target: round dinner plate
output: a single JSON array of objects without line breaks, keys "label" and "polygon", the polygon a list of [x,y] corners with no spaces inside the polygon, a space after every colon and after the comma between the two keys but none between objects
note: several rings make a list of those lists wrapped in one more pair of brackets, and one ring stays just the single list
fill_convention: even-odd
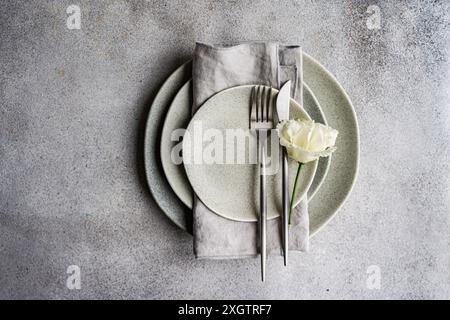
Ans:
[{"label": "round dinner plate", "polygon": [[[260,179],[256,154],[256,135],[249,130],[250,103],[253,86],[239,86],[219,92],[205,102],[192,118],[183,139],[183,161],[189,181],[195,193],[208,208],[220,216],[236,221],[249,222],[258,222],[259,210],[259,183]],[[266,181],[267,199],[267,219],[279,217],[282,210],[281,195],[281,167],[279,141],[277,133],[273,131],[268,137],[267,146],[268,150],[266,160],[268,165],[266,169],[267,177]],[[294,201],[297,205],[305,195],[313,180],[317,167],[317,160],[304,165],[301,172]],[[290,118],[299,119],[311,119],[298,103],[290,99]],[[295,161],[289,161],[289,172],[290,190],[292,190],[297,168]],[[274,103],[279,90],[271,89],[271,99]]]},{"label": "round dinner plate", "polygon": [[192,82],[190,79],[178,92],[174,98],[168,111],[165,119],[161,135],[160,146],[161,163],[167,180],[173,191],[184,204],[190,209],[192,209],[193,203],[193,193],[192,188],[187,178],[184,166],[182,162],[176,162],[172,161],[172,152],[180,142],[181,136],[173,135],[179,129],[186,129],[192,117]]},{"label": "round dinner plate", "polygon": [[[165,118],[160,141],[160,158],[163,169],[168,182],[172,189],[178,197],[187,207],[191,209],[193,204],[193,193],[191,185],[187,178],[185,169],[183,163],[172,161],[172,152],[179,144],[180,137],[176,130],[181,128],[186,129],[192,117],[191,113],[192,103],[192,80],[189,80],[178,92],[175,96]],[[307,85],[304,85],[304,96],[303,107],[308,114],[318,123],[328,124],[318,102],[314,95]],[[318,189],[325,178],[331,157],[320,158],[319,164],[313,182],[308,190],[308,199],[312,199]]]},{"label": "round dinner plate", "polygon": [[150,108],[146,125],[144,141],[144,163],[148,185],[154,199],[157,204],[164,213],[179,227],[187,232],[192,233],[192,210],[185,206],[172,190],[164,174],[160,160],[160,136],[162,127],[164,122],[164,118],[173,99],[176,94],[180,89],[191,77],[191,63],[189,62],[182,65],[169,76],[159,90],[154,99]]},{"label": "round dinner plate", "polygon": [[[359,157],[359,134],[355,111],[349,98],[342,87],[332,75],[316,60],[304,53],[303,60],[304,81],[315,95],[330,126],[340,131],[336,144],[338,149],[333,155],[328,174],[313,198],[309,202],[310,224],[310,234],[313,235],[325,225],[336,213],[344,203],[351,191],[357,176]],[[175,194],[168,183],[161,166],[159,150],[160,136],[164,118],[175,95],[180,89],[191,77],[191,62],[187,62],[175,71],[164,83],[153,101],[148,117],[144,145],[144,159],[147,179],[150,190],[156,202],[161,209],[176,225],[192,234],[192,212]]]}]

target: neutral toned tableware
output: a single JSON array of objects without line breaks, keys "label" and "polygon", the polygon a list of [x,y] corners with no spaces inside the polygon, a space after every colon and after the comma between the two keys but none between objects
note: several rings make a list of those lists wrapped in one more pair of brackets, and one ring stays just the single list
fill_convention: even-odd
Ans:
[{"label": "neutral toned tableware", "polygon": [[157,93],[151,105],[149,112],[145,130],[144,149],[144,163],[146,176],[150,191],[156,203],[169,218],[173,222],[182,229],[192,234],[192,211],[182,203],[182,202],[175,194],[168,183],[163,171],[160,159],[159,147],[162,127],[167,110],[174,97],[179,90],[191,77],[191,63],[186,63],[180,67],[168,77]]},{"label": "neutral toned tableware", "polygon": [[183,163],[179,163],[172,161],[173,153],[181,143],[182,139],[177,133],[181,129],[185,129],[191,120],[192,92],[192,80],[189,80],[178,92],[174,98],[165,118],[161,136],[160,148],[161,162],[166,177],[172,189],[179,198],[188,208],[192,208],[193,202],[193,192],[186,175]]},{"label": "neutral toned tableware", "polygon": [[[201,147],[203,153],[211,143],[209,139],[200,140],[200,145],[196,139],[196,132],[206,132],[217,131],[223,141],[222,159],[229,150],[225,139],[230,129],[248,132],[250,105],[252,86],[240,86],[222,91],[207,100],[194,115],[186,131],[192,139],[183,139],[183,159],[188,179],[194,191],[200,200],[211,210],[222,217],[236,221],[249,222],[258,222],[258,177],[255,173],[255,166],[251,163],[244,164],[240,163],[233,164],[211,163],[204,161],[196,165],[193,149]],[[273,166],[267,169],[267,188],[268,192],[267,203],[267,218],[272,219],[281,215],[281,169],[280,162],[278,158],[272,161]],[[298,204],[305,195],[313,180],[317,165],[317,160],[303,166],[300,176],[294,203]],[[310,119],[309,115],[294,100],[290,99],[290,117],[297,118]],[[296,161],[289,161],[290,185],[288,189],[292,190],[297,166]],[[245,154],[249,154],[251,145],[256,146],[256,137],[249,134],[248,141],[245,145]],[[279,144],[278,136],[273,136],[275,145],[277,152]],[[271,93],[273,100],[276,96],[278,90],[272,88]],[[271,145],[271,138],[268,142],[268,150]],[[268,154],[272,154],[269,149]]]},{"label": "neutral toned tableware", "polygon": [[260,186],[259,190],[260,196],[259,216],[260,224],[260,239],[261,271],[262,281],[265,282],[266,268],[266,258],[267,250],[266,246],[267,228],[267,192],[271,192],[266,189],[266,161],[267,139],[270,132],[273,128],[274,106],[274,102],[275,96],[272,97],[271,88],[262,86],[256,86],[251,88],[250,117],[250,129],[255,132],[257,139],[258,158]]},{"label": "neutral toned tableware", "polygon": [[[316,60],[304,53],[304,80],[316,95],[329,124],[340,131],[337,143],[338,149],[333,156],[331,163],[332,170],[328,171],[326,178],[312,199],[308,193],[310,212],[310,231],[312,236],[331,219],[343,204],[350,193],[357,176],[359,156],[359,134],[355,111],[351,102],[344,90],[334,77]],[[165,81],[153,102],[149,113],[145,135],[144,150],[144,159],[147,178],[150,190],[156,202],[165,214],[177,225],[188,232],[192,232],[192,213],[178,198],[171,189],[162,171],[159,156],[159,145],[162,122],[173,98],[179,90],[191,77],[191,62],[187,62],[179,68]]]},{"label": "neutral toned tableware", "polygon": [[[288,156],[286,151],[284,147],[280,146],[282,160],[282,237],[283,239],[282,244],[283,250],[284,264],[286,267],[288,262],[289,244],[289,227],[288,223],[289,211],[289,190],[288,183],[289,185],[288,168]],[[278,94],[276,101],[276,113],[279,122],[289,120],[289,102],[290,98],[291,86],[291,81],[289,81],[283,85]]]},{"label": "neutral toned tableware", "polygon": [[348,95],[333,75],[318,62],[310,56],[305,54],[303,59],[304,63],[304,79],[315,94],[322,107],[322,109],[327,118],[328,124],[339,131],[339,133],[336,143],[337,150],[333,153],[330,167],[326,178],[314,198],[309,202],[310,222],[310,233],[312,237],[315,234],[331,220],[342,206],[348,197],[356,181],[359,164],[359,131],[356,114],[355,110]]},{"label": "neutral toned tableware", "polygon": [[[172,161],[171,154],[174,149],[180,142],[176,135],[172,138],[172,133],[179,128],[186,128],[191,119],[192,91],[192,83],[190,79],[176,94],[170,105],[170,107],[165,118],[161,136],[160,147],[161,162],[166,177],[172,189],[179,198],[188,208],[192,208],[193,194],[191,186],[187,178],[183,164],[177,164]],[[307,85],[304,85],[304,108],[314,121],[327,124],[326,119],[317,100],[312,92]],[[325,178],[330,160],[329,158],[323,158],[319,160],[319,165],[314,178],[313,183],[308,191],[308,200],[313,197]]]}]

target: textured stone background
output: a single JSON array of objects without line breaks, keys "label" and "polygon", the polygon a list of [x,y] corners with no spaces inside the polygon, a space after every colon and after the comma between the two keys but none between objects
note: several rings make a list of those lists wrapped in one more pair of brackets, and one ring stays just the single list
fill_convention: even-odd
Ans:
[{"label": "textured stone background", "polygon": [[[32,1],[2,0],[0,18],[0,298],[256,298],[450,298],[450,217],[450,29],[448,1],[306,1],[148,1],[140,0],[86,1]],[[263,285],[259,280],[259,260],[197,261],[193,259],[191,237],[174,226],[158,208],[149,193],[144,175],[142,159],[143,131],[151,100],[161,83],[176,67],[190,57],[196,40],[217,43],[231,43],[244,40],[275,40],[300,44],[337,76],[354,102],[361,130],[361,162],[359,178],[350,199],[334,220],[313,239],[310,253],[292,256],[290,267],[281,271],[281,258],[270,259],[268,266],[269,280]],[[66,8],[74,2],[82,9],[82,30],[68,30],[66,26]],[[81,267],[82,289],[70,291],[66,287],[66,268],[73,263]],[[378,264],[382,277],[380,291],[366,288],[367,267]],[[367,6],[377,4],[381,11],[381,30],[367,29]]]}]

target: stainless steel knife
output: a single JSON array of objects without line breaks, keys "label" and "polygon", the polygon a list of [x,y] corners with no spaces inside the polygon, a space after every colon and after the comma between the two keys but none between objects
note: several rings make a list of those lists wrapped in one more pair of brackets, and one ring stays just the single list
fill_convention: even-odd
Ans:
[{"label": "stainless steel knife", "polygon": [[[283,249],[284,257],[284,265],[286,266],[288,262],[289,236],[288,222],[289,216],[289,192],[288,188],[289,184],[288,171],[288,161],[286,149],[282,146],[282,226]],[[287,81],[282,87],[279,92],[277,97],[276,106],[277,114],[279,121],[289,120],[289,107],[290,101],[291,81]]]}]

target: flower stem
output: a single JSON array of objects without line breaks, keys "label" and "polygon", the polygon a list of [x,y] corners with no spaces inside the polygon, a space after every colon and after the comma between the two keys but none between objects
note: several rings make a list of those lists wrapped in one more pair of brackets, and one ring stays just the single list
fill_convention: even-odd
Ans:
[{"label": "flower stem", "polygon": [[294,204],[294,200],[296,192],[298,180],[300,173],[302,165],[302,164],[300,161],[298,167],[297,171],[296,176],[294,183],[292,194],[290,203],[289,218],[289,227],[291,224],[292,216],[292,212]]}]

